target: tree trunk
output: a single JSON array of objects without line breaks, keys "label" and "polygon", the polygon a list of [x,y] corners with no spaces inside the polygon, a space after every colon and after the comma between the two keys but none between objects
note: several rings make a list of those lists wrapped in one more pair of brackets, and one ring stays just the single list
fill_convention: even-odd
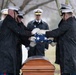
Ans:
[{"label": "tree trunk", "polygon": [[58,10],[60,16],[61,16],[60,5],[58,1],[59,0],[55,0]]},{"label": "tree trunk", "polygon": [[[2,0],[1,10],[0,11],[3,9],[4,4],[4,0]],[[0,14],[0,20],[1,18],[1,12]]]}]

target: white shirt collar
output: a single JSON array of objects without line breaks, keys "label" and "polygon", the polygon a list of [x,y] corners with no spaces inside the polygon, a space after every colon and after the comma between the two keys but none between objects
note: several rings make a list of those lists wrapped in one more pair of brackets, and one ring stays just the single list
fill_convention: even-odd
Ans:
[{"label": "white shirt collar", "polygon": [[42,20],[37,20],[35,21],[40,23],[41,21]]}]

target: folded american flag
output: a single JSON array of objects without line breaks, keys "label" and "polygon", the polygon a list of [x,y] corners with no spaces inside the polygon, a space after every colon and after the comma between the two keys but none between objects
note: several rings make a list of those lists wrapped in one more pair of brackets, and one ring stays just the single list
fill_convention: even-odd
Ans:
[{"label": "folded american flag", "polygon": [[40,35],[36,33],[35,36],[36,37],[35,41],[36,43],[41,42],[52,43],[53,41],[52,40],[48,40],[48,38],[44,35]]}]

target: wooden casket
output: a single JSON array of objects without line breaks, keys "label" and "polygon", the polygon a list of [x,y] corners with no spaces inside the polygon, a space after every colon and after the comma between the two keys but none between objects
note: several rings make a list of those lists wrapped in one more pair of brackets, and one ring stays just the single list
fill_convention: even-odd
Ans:
[{"label": "wooden casket", "polygon": [[45,57],[39,56],[35,56],[33,57],[29,57],[25,62],[23,65],[22,70],[21,68],[22,72],[22,75],[54,75],[55,68],[54,65],[52,65],[50,61],[48,61]]}]

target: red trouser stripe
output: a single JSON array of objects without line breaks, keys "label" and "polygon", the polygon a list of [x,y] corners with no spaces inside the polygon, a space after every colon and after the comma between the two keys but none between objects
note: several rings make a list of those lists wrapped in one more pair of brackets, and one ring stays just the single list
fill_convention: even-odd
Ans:
[{"label": "red trouser stripe", "polygon": [[3,74],[6,75],[6,73]]}]

